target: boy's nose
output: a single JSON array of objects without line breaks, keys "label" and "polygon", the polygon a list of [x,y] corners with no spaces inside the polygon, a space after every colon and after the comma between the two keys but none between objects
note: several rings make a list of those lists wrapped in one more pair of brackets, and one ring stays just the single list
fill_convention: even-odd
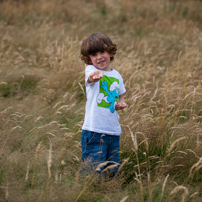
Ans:
[{"label": "boy's nose", "polygon": [[98,58],[101,58],[101,54],[99,52],[97,55]]}]

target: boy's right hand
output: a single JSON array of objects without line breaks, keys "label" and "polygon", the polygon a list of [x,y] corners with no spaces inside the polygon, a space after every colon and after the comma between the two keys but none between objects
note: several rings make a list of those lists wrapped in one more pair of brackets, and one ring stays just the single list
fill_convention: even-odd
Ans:
[{"label": "boy's right hand", "polygon": [[88,83],[96,82],[100,80],[103,76],[103,72],[99,70],[96,70],[94,71],[90,74],[88,79]]}]

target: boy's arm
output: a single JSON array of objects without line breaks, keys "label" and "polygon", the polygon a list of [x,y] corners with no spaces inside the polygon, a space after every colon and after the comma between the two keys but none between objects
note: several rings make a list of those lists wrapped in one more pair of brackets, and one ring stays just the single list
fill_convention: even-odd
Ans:
[{"label": "boy's arm", "polygon": [[99,70],[96,70],[92,72],[89,76],[87,82],[90,83],[96,82],[100,80],[103,76],[103,72]]},{"label": "boy's arm", "polygon": [[119,103],[115,105],[115,109],[117,110],[121,110],[127,107],[127,103],[126,105],[123,95],[119,95]]}]

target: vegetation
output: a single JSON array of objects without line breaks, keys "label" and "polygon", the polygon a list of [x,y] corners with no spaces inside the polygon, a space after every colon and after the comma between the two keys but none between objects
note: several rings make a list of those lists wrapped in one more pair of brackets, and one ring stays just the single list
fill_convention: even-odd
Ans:
[{"label": "vegetation", "polygon": [[[202,195],[202,91],[202,1],[140,0],[133,1],[129,0],[66,0],[12,0],[0,0],[0,137],[0,201],[94,201],[98,202],[137,201],[163,202],[180,201],[202,201]],[[121,167],[118,177],[109,182],[97,182],[93,176],[82,177],[80,173],[81,159],[80,137],[85,109],[84,65],[81,61],[79,51],[82,40],[93,32],[105,32],[118,46],[118,51],[111,66],[120,72],[123,77],[127,91],[125,95],[128,108],[120,112],[122,129],[121,142]]]}]

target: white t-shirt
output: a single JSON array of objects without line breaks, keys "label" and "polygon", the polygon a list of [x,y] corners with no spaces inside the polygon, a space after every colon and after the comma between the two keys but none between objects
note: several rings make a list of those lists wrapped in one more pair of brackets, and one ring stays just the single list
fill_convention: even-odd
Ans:
[{"label": "white t-shirt", "polygon": [[84,130],[111,135],[117,135],[117,136],[121,134],[121,128],[119,122],[119,116],[116,110],[115,111],[115,106],[118,102],[120,95],[126,92],[124,85],[123,80],[120,74],[115,70],[110,67],[111,71],[106,71],[100,70],[103,72],[103,76],[98,82],[90,83],[90,85],[87,81],[90,75],[94,71],[98,69],[92,65],[88,65],[85,70],[85,75],[86,95],[87,99],[85,111],[85,116],[84,123],[82,129]]}]

